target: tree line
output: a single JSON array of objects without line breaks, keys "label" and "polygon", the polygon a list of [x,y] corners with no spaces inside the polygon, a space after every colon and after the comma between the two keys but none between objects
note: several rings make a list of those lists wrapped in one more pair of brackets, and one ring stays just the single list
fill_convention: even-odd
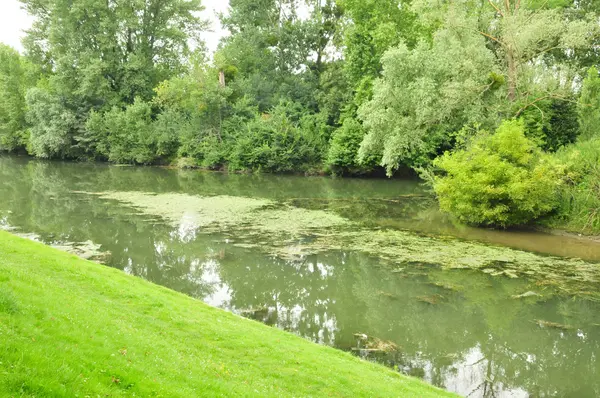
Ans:
[{"label": "tree line", "polygon": [[0,150],[25,153],[38,157],[140,164],[163,164],[240,171],[352,174],[385,173],[389,176],[411,169],[432,184],[443,209],[466,223],[503,227],[541,221],[549,225],[584,230],[600,230],[600,143],[600,77],[597,69],[600,58],[600,3],[589,0],[230,0],[229,11],[219,17],[228,34],[211,55],[199,38],[208,25],[198,15],[203,8],[200,0],[19,0],[35,21],[23,41],[24,54],[0,44]]}]

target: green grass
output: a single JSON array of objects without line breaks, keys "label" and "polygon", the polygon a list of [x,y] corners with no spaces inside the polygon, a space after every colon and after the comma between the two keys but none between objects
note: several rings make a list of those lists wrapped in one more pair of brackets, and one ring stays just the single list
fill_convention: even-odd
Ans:
[{"label": "green grass", "polygon": [[196,300],[107,267],[86,261],[43,245],[0,232],[0,397],[98,397],[134,396],[141,397],[253,396],[416,397],[454,396],[417,380],[403,376],[384,367],[360,360],[344,352],[312,343],[294,335],[210,307]]}]

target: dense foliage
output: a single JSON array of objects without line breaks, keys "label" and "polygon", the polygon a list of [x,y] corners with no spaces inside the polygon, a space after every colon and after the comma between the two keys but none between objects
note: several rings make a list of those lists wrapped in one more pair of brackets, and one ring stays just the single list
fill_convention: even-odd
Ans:
[{"label": "dense foliage", "polygon": [[0,97],[0,150],[5,150],[12,151],[17,150],[25,146],[27,142],[27,128],[26,117],[25,94],[27,86],[26,69],[25,60],[13,49],[7,46],[0,44],[0,93],[2,93]]},{"label": "dense foliage", "polygon": [[586,233],[598,233],[600,229],[600,139],[596,138],[579,142],[574,145],[562,148],[558,152],[556,157],[565,167],[559,198],[559,210],[555,218],[546,221],[551,226]]},{"label": "dense foliage", "polygon": [[523,123],[517,121],[503,122],[494,135],[482,131],[468,143],[467,147],[444,155],[436,159],[435,164],[444,174],[435,182],[435,190],[439,198],[442,209],[456,215],[458,219],[468,224],[498,226],[517,225],[526,223],[550,212],[557,206],[557,194],[559,179],[556,168],[550,160],[535,144],[525,136]]},{"label": "dense foliage", "polygon": [[[552,0],[452,0],[229,0],[229,11],[219,18],[228,32],[213,55],[207,51],[200,38],[208,23],[200,19],[201,0],[96,1],[92,0],[19,0],[35,20],[24,41],[24,54],[0,44],[0,151],[26,152],[37,157],[139,164],[176,164],[182,167],[271,172],[357,174],[385,171],[391,176],[399,170],[428,171],[439,156],[457,149],[457,156],[465,156],[464,140],[475,144],[483,131],[494,131],[506,120],[519,120],[528,143],[563,160],[571,145],[579,145],[598,136],[600,126],[600,9],[596,1]],[[526,214],[519,211],[502,219],[490,216],[467,221],[487,225],[523,224],[546,212],[533,210]],[[454,207],[442,206],[461,218]],[[467,167],[455,173],[471,173]]]}]

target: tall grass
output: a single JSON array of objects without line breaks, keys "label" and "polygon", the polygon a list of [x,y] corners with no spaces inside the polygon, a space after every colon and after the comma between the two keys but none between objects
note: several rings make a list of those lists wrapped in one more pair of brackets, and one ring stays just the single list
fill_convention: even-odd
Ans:
[{"label": "tall grass", "polygon": [[548,221],[550,227],[561,228],[586,234],[600,234],[600,137],[589,140],[579,142],[561,149],[555,154],[557,162],[564,166],[564,183],[561,188],[560,195],[560,203],[557,215]]}]

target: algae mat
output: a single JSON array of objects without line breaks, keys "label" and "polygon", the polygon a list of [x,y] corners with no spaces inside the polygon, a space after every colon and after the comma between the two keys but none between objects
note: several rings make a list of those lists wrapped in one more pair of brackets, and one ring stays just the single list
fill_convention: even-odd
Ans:
[{"label": "algae mat", "polygon": [[301,260],[309,255],[334,250],[344,250],[361,252],[379,258],[387,266],[394,267],[401,271],[409,269],[411,264],[425,264],[450,269],[476,269],[494,276],[513,278],[525,277],[532,281],[533,289],[579,295],[595,300],[600,299],[600,266],[580,260],[539,255],[534,253],[448,238],[418,235],[407,231],[371,229],[328,211],[299,208],[286,203],[254,198],[229,196],[199,196],[183,194],[158,194],[143,192],[81,192],[77,193],[95,196],[103,200],[112,200],[135,209],[141,214],[160,218],[175,227],[185,224],[200,233],[223,233],[234,237],[235,245],[258,248],[269,253],[292,261]]}]

